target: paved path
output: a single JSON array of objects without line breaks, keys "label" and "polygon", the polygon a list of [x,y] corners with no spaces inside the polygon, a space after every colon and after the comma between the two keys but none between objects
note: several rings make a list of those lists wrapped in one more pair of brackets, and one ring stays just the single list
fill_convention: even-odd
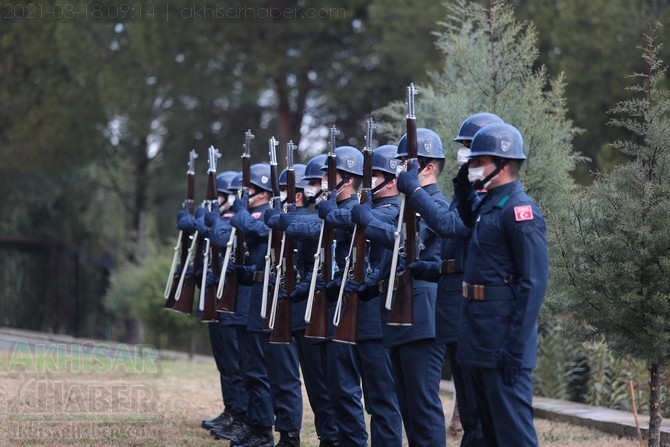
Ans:
[{"label": "paved path", "polygon": [[[540,397],[535,397],[533,403],[536,416],[541,418],[566,422],[577,425],[592,427],[613,434],[637,439],[637,430],[634,416],[632,413],[565,401]],[[95,348],[96,344],[108,346],[112,348],[110,352],[120,352],[115,347],[128,346],[117,342],[86,340],[64,335],[48,334],[17,329],[0,327],[0,351],[12,351],[17,342],[32,347],[42,344],[50,344],[54,343]],[[188,354],[174,351],[162,350],[157,352],[159,358],[189,359]],[[670,420],[663,420],[661,431],[661,443],[670,443]],[[648,416],[642,415],[638,417],[641,429],[646,439],[646,434],[648,427]],[[443,381],[441,385],[441,392],[453,394],[453,384],[449,381]],[[211,362],[211,356],[196,355],[191,360],[202,362]],[[143,352],[131,350],[128,352]]]}]

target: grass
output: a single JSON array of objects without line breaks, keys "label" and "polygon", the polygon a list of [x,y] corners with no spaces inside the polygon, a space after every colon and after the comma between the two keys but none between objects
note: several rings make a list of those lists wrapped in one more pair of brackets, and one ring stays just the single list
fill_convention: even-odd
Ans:
[{"label": "grass", "polygon": [[[35,358],[35,354],[14,351],[0,353],[0,446],[72,446],[93,445],[97,447],[138,446],[170,446],[187,445],[196,447],[229,445],[210,437],[207,431],[200,427],[200,420],[217,415],[222,410],[218,374],[213,361],[153,360],[147,363],[122,361],[116,362],[103,361],[93,354],[74,358],[47,352],[38,354],[49,358]],[[637,440],[621,439],[592,429],[539,419],[535,423],[541,447],[639,447]],[[313,415],[305,397],[304,401],[302,447],[317,447],[318,443],[313,424]],[[448,446],[459,445],[460,433],[449,433]],[[452,405],[449,395],[443,397],[445,413],[449,413]]]}]

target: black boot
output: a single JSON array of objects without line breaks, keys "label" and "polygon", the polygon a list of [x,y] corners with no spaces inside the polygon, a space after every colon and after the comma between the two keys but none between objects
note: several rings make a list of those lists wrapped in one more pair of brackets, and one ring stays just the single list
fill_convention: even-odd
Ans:
[{"label": "black boot", "polygon": [[340,443],[336,440],[321,440],[319,446],[320,447],[339,447]]},{"label": "black boot", "polygon": [[272,431],[272,427],[252,426],[251,428],[245,437],[236,441],[231,441],[230,447],[274,447],[274,440]]},{"label": "black boot", "polygon": [[228,439],[232,441],[236,441],[245,437],[250,430],[250,426],[246,423],[246,415],[241,414],[233,415],[232,423],[221,427],[216,427],[211,430],[210,433],[215,439]]},{"label": "black boot", "polygon": [[280,439],[278,443],[277,443],[275,447],[300,447],[300,439],[298,431],[292,432],[280,431]]},{"label": "black boot", "polygon": [[201,421],[201,427],[210,430],[214,428],[220,428],[227,425],[231,423],[233,419],[232,415],[229,412],[225,411],[219,415],[214,418]]}]

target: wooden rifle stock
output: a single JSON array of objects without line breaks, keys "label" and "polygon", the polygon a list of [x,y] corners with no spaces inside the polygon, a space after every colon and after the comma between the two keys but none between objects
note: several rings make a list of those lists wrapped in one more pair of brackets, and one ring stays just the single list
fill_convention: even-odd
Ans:
[{"label": "wooden rifle stock", "polygon": [[[282,251],[283,255],[277,270],[277,277],[275,285],[275,290],[283,285],[288,295],[294,290],[295,286],[295,241],[283,232]],[[270,339],[270,343],[282,344],[287,344],[291,342],[292,336],[292,326],[291,303],[289,299],[278,300],[275,304],[276,311],[274,320],[272,326],[272,333]],[[293,151],[297,148],[291,140],[287,145],[287,163],[286,176],[287,186],[286,207],[284,212],[288,212],[291,206],[295,204],[295,197],[296,193],[295,188],[296,179],[293,164]]]},{"label": "wooden rifle stock", "polygon": [[[359,305],[358,293],[346,293],[344,310],[339,319],[333,339],[335,341],[352,344],[356,344],[357,340]],[[360,225],[356,225],[354,232],[352,243],[352,249],[349,254],[348,260],[353,258],[353,279],[360,284],[365,281],[365,260],[366,242],[364,234],[365,228]],[[371,147],[373,130],[375,126],[372,119],[368,119],[366,123],[366,144],[363,150],[363,175],[362,184],[363,188],[360,196],[359,203],[364,204],[371,193],[372,173],[372,151]],[[344,288],[349,271],[345,270],[342,285],[342,289]],[[343,289],[340,293],[342,296]]]},{"label": "wooden rifle stock", "polygon": [[[217,307],[217,312],[233,313],[236,311],[236,307],[238,291],[238,279],[236,274],[227,275],[227,261],[232,258],[235,263],[242,265],[245,260],[245,255],[244,234],[233,228],[231,232],[229,243],[227,247],[223,268],[220,278],[219,290],[217,290],[217,297],[220,298]],[[245,134],[245,140],[244,149],[242,157],[242,189],[238,192],[240,197],[250,185],[250,170],[251,162],[250,147],[251,141],[254,137],[249,128]]]},{"label": "wooden rifle stock", "polygon": [[[323,339],[327,338],[327,332],[328,324],[327,320],[328,314],[328,303],[325,290],[316,290],[313,295],[312,302],[312,307],[307,309],[306,316],[310,313],[310,318],[306,320],[308,324],[305,333],[305,337]],[[326,284],[332,280],[332,268],[333,256],[332,243],[335,231],[322,220],[321,236],[318,245],[319,249],[315,255],[315,265],[314,272],[317,273],[317,264],[321,266],[321,274]],[[340,131],[333,125],[330,130],[330,134],[329,151],[327,159],[327,180],[329,189],[334,189],[337,182],[336,178],[337,174],[335,149],[336,137]],[[316,282],[316,275],[313,274],[312,283]],[[322,200],[327,200],[325,196]],[[320,254],[319,258],[316,257]]]},{"label": "wooden rifle stock", "polygon": [[[406,268],[397,277],[397,291],[388,291],[396,294],[387,319],[387,324],[403,326],[411,325],[413,321],[413,279],[410,270]],[[403,215],[398,217],[402,219],[404,230],[404,255],[406,267],[412,262],[416,260],[417,235],[416,218],[416,213],[405,197]],[[405,161],[406,170],[409,166],[409,160],[416,159],[418,154],[416,124],[416,118],[414,112],[414,96],[418,91],[411,83],[407,88],[407,101],[408,111],[406,119],[407,135],[407,157]],[[392,270],[389,274],[393,276],[397,273]],[[395,257],[401,253],[394,253]]]},{"label": "wooden rifle stock", "polygon": [[[194,278],[187,278],[187,273],[191,257],[194,247],[191,238],[195,237],[192,231],[183,231],[182,229],[180,239],[180,258],[181,272],[174,276],[169,296],[164,307],[182,313],[191,314],[193,306],[195,282]],[[187,173],[187,194],[186,201],[190,214],[194,213],[195,180],[195,170],[194,161],[198,156],[194,149],[189,152],[189,159]]]},{"label": "wooden rifle stock", "polygon": [[[207,264],[211,265],[212,274],[218,277],[221,273],[219,254],[218,248],[208,238],[206,241],[206,249],[203,257],[209,257],[209,263],[207,259],[203,259],[203,277],[201,287],[201,293],[204,294],[204,302],[201,309],[201,322],[209,323],[218,322],[218,314],[216,310],[217,305],[216,300],[216,286],[206,284],[207,272]],[[216,165],[217,159],[221,156],[218,150],[213,147],[209,147],[209,154],[208,185],[207,188],[207,207],[209,212],[213,209],[218,210],[218,206],[216,182]]]}]

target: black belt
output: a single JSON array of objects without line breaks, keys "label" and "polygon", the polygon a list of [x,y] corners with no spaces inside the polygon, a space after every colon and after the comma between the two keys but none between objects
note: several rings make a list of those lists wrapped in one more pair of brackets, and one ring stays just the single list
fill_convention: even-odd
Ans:
[{"label": "black belt", "polygon": [[463,281],[462,286],[462,294],[465,299],[478,301],[489,300],[512,300],[516,298],[510,285],[492,286],[488,286],[477,284],[469,284]]},{"label": "black belt", "polygon": [[[388,280],[382,280],[377,283],[378,290],[380,295],[386,293],[388,289]],[[397,290],[398,279],[397,275],[394,282],[394,290]]]}]

